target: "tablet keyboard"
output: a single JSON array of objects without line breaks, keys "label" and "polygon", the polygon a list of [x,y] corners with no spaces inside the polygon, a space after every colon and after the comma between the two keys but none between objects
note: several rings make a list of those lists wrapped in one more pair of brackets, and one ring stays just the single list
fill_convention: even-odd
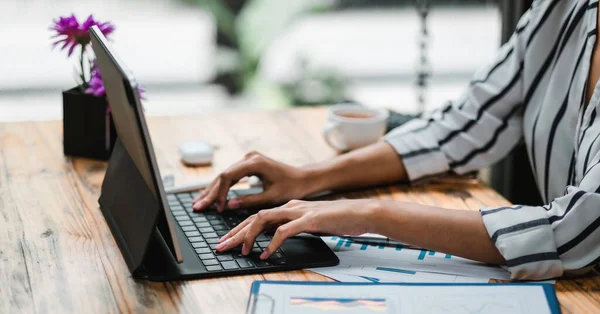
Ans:
[{"label": "tablet keyboard", "polygon": [[[198,193],[178,193],[167,196],[171,211],[175,219],[183,231],[198,257],[209,272],[232,270],[240,269],[269,267],[287,264],[284,253],[278,249],[268,260],[260,260],[259,256],[271,241],[271,236],[266,234],[259,234],[250,254],[246,256],[241,254],[241,246],[227,252],[219,253],[215,249],[218,243],[218,239],[224,235],[256,211],[234,210],[218,213],[214,208],[200,212],[193,211],[191,202]],[[228,199],[236,196],[229,194]]]}]

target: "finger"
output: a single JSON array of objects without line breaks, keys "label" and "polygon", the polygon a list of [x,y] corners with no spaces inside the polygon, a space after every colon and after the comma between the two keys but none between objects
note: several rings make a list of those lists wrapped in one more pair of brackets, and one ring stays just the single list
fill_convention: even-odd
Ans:
[{"label": "finger", "polygon": [[242,196],[228,200],[227,207],[231,209],[248,208],[256,207],[262,205],[274,204],[274,196],[278,193],[275,193],[270,190],[266,190],[265,192],[259,194]]},{"label": "finger", "polygon": [[207,187],[194,199],[192,203],[193,203],[192,208],[196,210],[203,209],[204,209],[210,205],[211,204],[207,202],[203,202],[203,201],[206,197],[214,188],[218,183],[219,179],[219,177],[217,177],[210,183],[208,187]]},{"label": "finger", "polygon": [[200,193],[194,198],[192,202],[195,203],[197,202],[206,196],[212,187],[214,186],[216,179],[212,181],[207,187],[200,191]]},{"label": "finger", "polygon": [[293,220],[278,227],[271,241],[267,247],[260,256],[260,259],[267,259],[282,245],[285,240],[302,232],[306,230],[306,219],[300,218],[301,219]]},{"label": "finger", "polygon": [[229,238],[230,238],[236,234],[255,219],[255,215],[252,215],[246,219],[241,223],[237,226],[231,230],[222,237],[220,238],[218,242],[221,243]]},{"label": "finger", "polygon": [[201,199],[193,205],[193,209],[197,211],[199,211],[203,210],[207,208],[212,204],[213,204],[216,198],[221,179],[219,178],[215,180],[215,184],[206,191],[206,195]]},{"label": "finger", "polygon": [[243,242],[244,246],[242,249],[242,254],[247,255],[252,247],[255,241],[256,237],[264,231],[267,226],[280,223],[284,223],[297,218],[291,210],[280,208],[269,210],[263,210],[259,212],[253,222],[249,225]]},{"label": "finger", "polygon": [[233,235],[228,239],[218,244],[215,248],[218,252],[221,252],[226,251],[238,246],[239,244],[243,242],[245,235],[246,234],[248,229],[251,224],[249,224],[234,235]]},{"label": "finger", "polygon": [[231,167],[220,175],[221,180],[218,193],[217,200],[217,207],[218,211],[224,211],[227,200],[227,195],[230,187],[241,179],[249,175],[253,175],[258,174],[261,170],[265,169],[260,167],[263,165],[261,162],[257,162],[254,158],[249,160],[245,160]]}]

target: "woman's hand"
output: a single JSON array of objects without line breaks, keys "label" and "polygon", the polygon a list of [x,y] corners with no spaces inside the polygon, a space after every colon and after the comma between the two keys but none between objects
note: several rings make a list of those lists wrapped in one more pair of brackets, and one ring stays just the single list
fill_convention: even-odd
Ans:
[{"label": "woman's hand", "polygon": [[[232,209],[281,204],[292,199],[297,199],[305,197],[311,192],[310,188],[315,185],[310,183],[308,172],[299,168],[293,167],[266,157],[256,152],[251,152],[246,155],[244,159],[233,165],[228,169],[222,173],[203,191],[193,200],[193,206],[194,210],[204,210],[215,202],[219,212],[224,210],[226,206]],[[231,186],[244,177],[254,175],[260,178],[263,186],[264,192],[256,195],[243,196],[227,201],[227,194]]]},{"label": "woman's hand", "polygon": [[257,236],[266,229],[275,228],[276,230],[271,242],[261,255],[260,259],[265,259],[272,255],[282,244],[285,239],[303,232],[332,234],[333,235],[358,235],[374,231],[376,212],[380,207],[380,200],[350,200],[311,202],[293,200],[282,206],[271,210],[263,210],[245,220],[220,239],[220,244],[216,247],[217,251],[226,251],[242,244],[242,254],[246,255],[250,253]]}]

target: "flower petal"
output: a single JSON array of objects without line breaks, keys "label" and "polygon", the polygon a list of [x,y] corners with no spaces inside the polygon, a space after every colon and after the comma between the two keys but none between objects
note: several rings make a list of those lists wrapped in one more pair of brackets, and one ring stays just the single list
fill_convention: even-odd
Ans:
[{"label": "flower petal", "polygon": [[77,43],[73,42],[69,50],[68,55],[69,56],[71,56],[74,50],[77,45]]}]

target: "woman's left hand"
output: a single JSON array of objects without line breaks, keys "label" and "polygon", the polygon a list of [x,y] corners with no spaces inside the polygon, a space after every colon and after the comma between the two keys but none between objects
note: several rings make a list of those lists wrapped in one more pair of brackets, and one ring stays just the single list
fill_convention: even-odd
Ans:
[{"label": "woman's left hand", "polygon": [[314,233],[323,233],[335,235],[359,235],[364,233],[373,232],[374,218],[378,216],[374,212],[380,208],[380,200],[363,199],[359,200],[322,201],[314,202],[293,200],[280,207],[268,210],[262,210],[256,214],[251,216],[233,229],[219,240],[219,245],[215,248],[220,252],[229,250],[242,244],[242,254],[246,255],[250,253],[256,238],[266,229],[276,229],[271,242],[261,255],[260,259],[265,259],[272,255],[282,244],[285,239],[303,232]]}]

